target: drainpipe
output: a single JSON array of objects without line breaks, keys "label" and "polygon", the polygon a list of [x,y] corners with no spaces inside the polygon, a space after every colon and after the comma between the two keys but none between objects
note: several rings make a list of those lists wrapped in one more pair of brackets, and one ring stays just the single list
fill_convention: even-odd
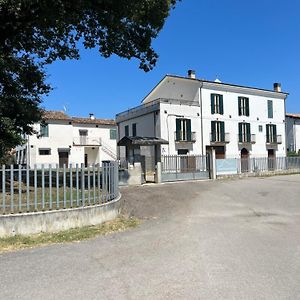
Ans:
[{"label": "drainpipe", "polygon": [[203,134],[203,114],[202,97],[202,91],[203,83],[202,81],[198,91],[198,98],[200,109],[200,113],[201,129],[201,154],[203,157],[204,153],[204,149]]}]

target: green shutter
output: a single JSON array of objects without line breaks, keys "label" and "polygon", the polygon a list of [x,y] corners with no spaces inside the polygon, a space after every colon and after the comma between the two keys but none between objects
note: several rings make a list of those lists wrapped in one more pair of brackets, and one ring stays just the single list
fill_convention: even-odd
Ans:
[{"label": "green shutter", "polygon": [[49,135],[48,128],[48,124],[40,124],[40,136],[43,137],[48,137]]},{"label": "green shutter", "polygon": [[251,127],[250,123],[247,123],[246,126],[247,138],[247,142],[251,142]]},{"label": "green shutter", "polygon": [[211,140],[212,142],[216,141],[216,121],[211,121]]},{"label": "green shutter", "polygon": [[181,119],[176,119],[176,141],[180,141],[181,137]]},{"label": "green shutter", "polygon": [[242,129],[243,123],[239,123],[238,126],[239,124],[239,142],[243,142],[242,133]]},{"label": "green shutter", "polygon": [[125,127],[125,136],[128,137],[129,135],[129,127],[127,124]]},{"label": "green shutter", "polygon": [[269,128],[270,125],[267,124],[266,127],[266,138],[268,144],[270,141]]},{"label": "green shutter", "polygon": [[273,101],[272,100],[268,100],[268,118],[273,118]]},{"label": "green shutter", "polygon": [[110,129],[110,139],[112,140],[116,140],[117,136],[117,132],[116,129]]},{"label": "green shutter", "polygon": [[246,106],[246,116],[249,116],[249,98],[246,98],[245,104]]},{"label": "green shutter", "polygon": [[219,95],[219,102],[220,114],[224,115],[222,114],[224,114],[223,103],[223,95]]},{"label": "green shutter", "polygon": [[187,135],[187,141],[191,141],[192,137],[191,128],[191,119],[187,119],[186,121]]},{"label": "green shutter", "polygon": [[221,136],[221,141],[224,142],[225,142],[225,123],[224,122],[220,122]]},{"label": "green shutter", "polygon": [[277,142],[277,130],[276,125],[272,125],[273,129],[272,127],[273,134],[273,138],[274,142]]},{"label": "green shutter", "polygon": [[238,97],[238,115],[241,116],[242,114],[242,104],[241,106],[242,102],[242,98],[240,97]]},{"label": "green shutter", "polygon": [[211,114],[215,114],[215,107],[214,102],[215,94],[211,94]]}]

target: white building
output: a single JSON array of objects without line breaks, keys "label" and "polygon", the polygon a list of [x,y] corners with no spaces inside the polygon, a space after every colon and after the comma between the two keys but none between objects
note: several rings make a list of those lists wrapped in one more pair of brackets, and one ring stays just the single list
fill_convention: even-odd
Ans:
[{"label": "white building", "polygon": [[[211,81],[196,79],[195,72],[190,70],[187,77],[167,75],[162,79],[142,101],[142,105],[118,114],[116,118],[119,134],[119,140],[126,136],[156,137],[169,141],[168,145],[161,145],[161,155],[177,155],[184,154],[204,155],[213,147],[216,151],[217,158],[222,158],[258,156],[263,157],[286,156],[285,127],[285,101],[288,94],[281,91],[281,86],[278,82],[274,84],[274,90],[269,90],[223,83],[218,80]],[[126,153],[124,147],[120,147],[119,155],[121,159],[126,157],[128,158],[141,153]]]},{"label": "white building", "polygon": [[97,119],[91,114],[89,118],[71,117],[62,112],[56,111],[46,111],[43,118],[44,122],[33,125],[36,134],[25,137],[26,143],[16,148],[16,155],[17,163],[27,165],[32,169],[36,163],[38,169],[42,164],[55,166],[57,163],[61,167],[67,165],[85,164],[85,166],[101,163],[104,160],[116,160],[116,148],[117,128],[114,120]]},{"label": "white building", "polygon": [[286,114],[286,125],[287,133],[286,131],[287,143],[287,150],[293,152],[300,152],[300,114]]}]

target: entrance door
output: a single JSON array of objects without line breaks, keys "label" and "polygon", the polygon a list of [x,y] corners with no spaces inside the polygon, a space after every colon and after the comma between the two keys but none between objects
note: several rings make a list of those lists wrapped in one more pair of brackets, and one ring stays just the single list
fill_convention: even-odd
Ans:
[{"label": "entrance door", "polygon": [[272,171],[275,170],[276,164],[276,159],[275,150],[273,149],[268,149],[268,169]]},{"label": "entrance door", "polygon": [[68,166],[68,159],[69,153],[67,152],[59,152],[59,167],[62,168],[64,164],[65,165]]},{"label": "entrance door", "polygon": [[244,147],[241,151],[241,171],[242,173],[249,172],[249,151],[245,148]]},{"label": "entrance door", "polygon": [[88,167],[88,155],[89,154],[85,153],[84,158],[84,166],[87,167]]}]

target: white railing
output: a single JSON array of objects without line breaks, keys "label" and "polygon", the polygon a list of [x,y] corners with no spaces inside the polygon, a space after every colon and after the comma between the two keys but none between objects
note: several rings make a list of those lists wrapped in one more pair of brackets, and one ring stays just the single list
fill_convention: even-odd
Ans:
[{"label": "white railing", "polygon": [[101,146],[101,139],[100,137],[86,136],[78,136],[73,138],[73,145],[88,146]]}]

